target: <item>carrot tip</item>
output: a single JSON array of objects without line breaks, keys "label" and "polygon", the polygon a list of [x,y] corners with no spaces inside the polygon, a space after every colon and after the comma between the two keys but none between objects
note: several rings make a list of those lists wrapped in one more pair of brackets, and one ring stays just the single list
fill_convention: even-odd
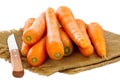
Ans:
[{"label": "carrot tip", "polygon": [[104,60],[108,60],[108,57],[105,55],[102,57],[106,59]]},{"label": "carrot tip", "polygon": [[57,58],[60,58],[61,56],[61,54],[60,53],[56,53],[53,55]]},{"label": "carrot tip", "polygon": [[27,53],[24,53],[20,55],[25,56],[27,56],[25,54]]},{"label": "carrot tip", "polygon": [[26,40],[29,41],[31,41],[32,37],[31,39],[31,36],[26,36]]},{"label": "carrot tip", "polygon": [[70,55],[70,51],[71,51],[69,47],[65,47],[64,50],[64,54],[65,52],[64,56],[66,56]]},{"label": "carrot tip", "polygon": [[36,63],[38,60],[38,59],[34,57],[33,59],[32,57],[32,63]]}]

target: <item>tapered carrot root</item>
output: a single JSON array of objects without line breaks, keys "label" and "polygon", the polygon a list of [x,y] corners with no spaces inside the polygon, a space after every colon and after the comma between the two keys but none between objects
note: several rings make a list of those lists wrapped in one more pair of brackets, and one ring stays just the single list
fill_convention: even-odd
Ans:
[{"label": "tapered carrot root", "polygon": [[45,41],[46,37],[43,37],[43,38],[30,48],[30,49],[27,56],[28,63],[33,66],[40,66],[45,60],[47,56],[46,49],[46,42]]},{"label": "tapered carrot root", "polygon": [[65,32],[61,29],[60,28],[60,33],[62,42],[64,46],[64,56],[69,56],[71,53],[72,55],[73,49],[72,41],[71,40]]},{"label": "tapered carrot root", "polygon": [[[21,52],[22,56],[26,56],[31,46],[27,44],[23,41],[22,40]],[[35,18],[30,18],[28,19],[27,19],[25,23],[23,28],[23,32],[24,32],[32,25],[35,20]]]},{"label": "tapered carrot root", "polygon": [[35,18],[30,18],[26,20],[23,28],[23,31],[27,30],[34,22],[35,20]]},{"label": "tapered carrot root", "polygon": [[30,45],[32,45],[38,41],[40,40],[40,39],[43,35],[45,31],[45,13],[41,13],[43,14],[39,14],[41,15],[37,17],[34,22],[29,29],[28,29],[23,33],[22,40],[26,43]]},{"label": "tapered carrot root", "polygon": [[47,30],[46,46],[47,52],[50,58],[54,60],[59,60],[63,58],[64,54],[64,47],[62,42],[61,39],[59,30],[58,23],[54,10],[52,8],[48,8],[46,11],[46,16]]},{"label": "tapered carrot root", "polygon": [[102,57],[106,58],[106,51],[107,53],[106,48],[106,44],[104,36],[104,33],[102,28],[98,23],[94,22],[92,23],[90,23],[87,28],[88,33],[91,40],[93,44],[98,55]]},{"label": "tapered carrot root", "polygon": [[86,40],[82,34],[82,33],[79,28],[72,13],[71,11],[68,7],[62,6],[58,8],[56,12],[56,14],[58,18],[58,19],[60,22],[60,23],[65,31],[69,36],[76,44],[76,45],[82,47],[80,48],[84,48],[88,47],[88,44]]},{"label": "tapered carrot root", "polygon": [[84,23],[85,22],[79,19],[76,19],[76,21],[82,33],[82,34],[85,38],[88,43],[88,47],[87,48],[83,48],[79,47],[80,52],[85,56],[87,56],[87,57],[92,55],[94,51],[94,49],[89,38],[88,33],[87,35],[86,24]]},{"label": "tapered carrot root", "polygon": [[27,44],[24,42],[22,42],[21,52],[22,56],[27,56],[29,50],[31,46]]}]

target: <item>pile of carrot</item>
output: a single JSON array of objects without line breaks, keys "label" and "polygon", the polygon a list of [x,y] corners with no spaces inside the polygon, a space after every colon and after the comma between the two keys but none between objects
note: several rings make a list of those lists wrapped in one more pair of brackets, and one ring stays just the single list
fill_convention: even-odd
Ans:
[{"label": "pile of carrot", "polygon": [[90,24],[86,24],[83,20],[79,19],[75,19],[75,18],[72,12],[68,7],[64,6],[60,6],[56,11],[52,8],[50,7],[47,9],[36,18],[31,18],[27,19],[24,25],[23,30],[22,41],[21,54],[26,57],[27,57],[28,63],[32,66],[39,66],[43,63],[44,63],[48,55],[50,59],[55,60],[61,60],[64,56],[68,56],[72,54],[73,52],[73,43],[75,43],[79,50],[81,54],[87,57],[91,56],[95,51],[100,57],[105,58],[106,58],[106,44],[104,36],[104,32],[102,28],[99,24],[95,22],[91,22]]}]

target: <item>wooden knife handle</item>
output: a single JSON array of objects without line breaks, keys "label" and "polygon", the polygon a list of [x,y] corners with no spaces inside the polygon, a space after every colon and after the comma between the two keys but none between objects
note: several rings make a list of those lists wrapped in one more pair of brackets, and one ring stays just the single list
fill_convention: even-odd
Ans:
[{"label": "wooden knife handle", "polygon": [[14,49],[10,51],[11,61],[13,69],[13,72],[12,73],[14,77],[22,77],[24,75],[24,71],[21,60],[20,56],[19,51],[18,49]]}]

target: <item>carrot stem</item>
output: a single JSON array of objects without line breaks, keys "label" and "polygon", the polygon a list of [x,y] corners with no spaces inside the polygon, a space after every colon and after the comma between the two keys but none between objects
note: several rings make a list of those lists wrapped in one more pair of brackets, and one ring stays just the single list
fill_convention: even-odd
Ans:
[{"label": "carrot stem", "polygon": [[70,48],[69,47],[65,47],[64,49],[65,55],[69,55],[70,53]]},{"label": "carrot stem", "polygon": [[32,37],[31,39],[31,36],[26,36],[26,40],[29,41],[31,41]]},{"label": "carrot stem", "polygon": [[60,53],[56,53],[53,55],[57,58],[60,58],[61,56],[61,54]]},{"label": "carrot stem", "polygon": [[33,57],[32,60],[33,63],[35,63],[39,60],[35,57]]}]

